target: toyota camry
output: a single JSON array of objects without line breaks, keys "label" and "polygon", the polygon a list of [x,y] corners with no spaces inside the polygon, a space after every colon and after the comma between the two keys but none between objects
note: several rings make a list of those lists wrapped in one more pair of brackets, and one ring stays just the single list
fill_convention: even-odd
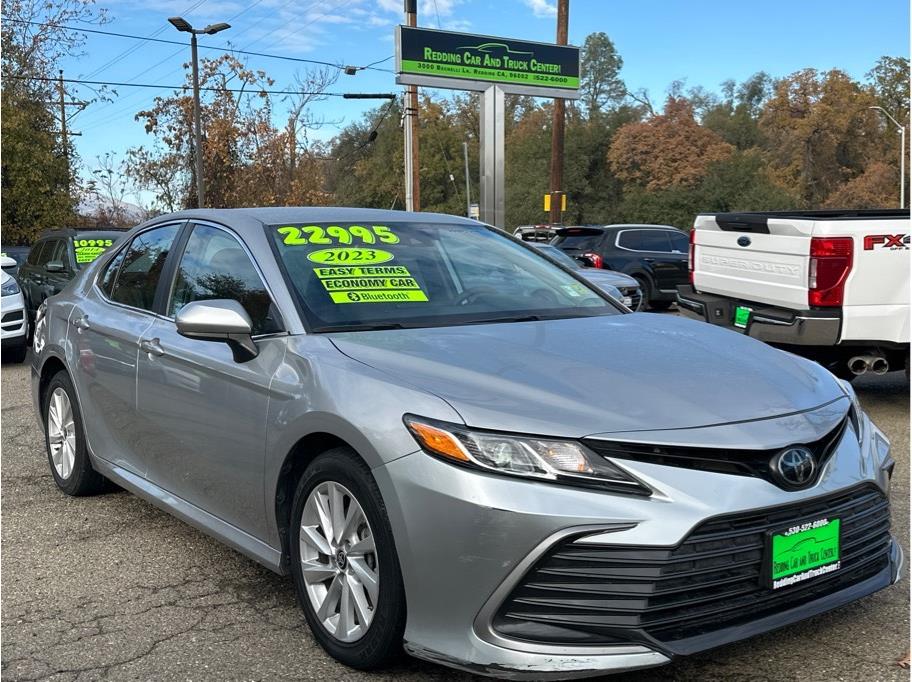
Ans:
[{"label": "toyota camry", "polygon": [[897,581],[902,554],[889,529],[888,491],[894,464],[888,441],[861,409],[851,387],[816,364],[719,327],[674,317],[632,313],[568,269],[497,229],[453,216],[357,209],[266,208],[190,211],[158,217],[133,229],[37,311],[32,389],[55,483],[67,495],[99,494],[113,481],[279,573],[291,575],[313,636],[338,661],[361,670],[384,666],[401,652],[473,672],[517,678],[572,678],[647,667],[783,626],[864,597]]}]

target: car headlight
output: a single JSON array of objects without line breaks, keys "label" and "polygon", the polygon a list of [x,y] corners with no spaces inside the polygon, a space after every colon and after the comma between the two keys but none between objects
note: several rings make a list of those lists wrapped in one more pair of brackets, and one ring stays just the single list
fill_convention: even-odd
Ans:
[{"label": "car headlight", "polygon": [[453,463],[489,472],[557,483],[598,488],[638,495],[651,495],[650,489],[607,459],[591,451],[577,441],[480,431],[457,425],[405,414],[404,422],[420,446],[426,453]]},{"label": "car headlight", "polygon": [[20,293],[20,289],[16,281],[12,278],[2,285],[2,296],[7,296],[16,294]]}]

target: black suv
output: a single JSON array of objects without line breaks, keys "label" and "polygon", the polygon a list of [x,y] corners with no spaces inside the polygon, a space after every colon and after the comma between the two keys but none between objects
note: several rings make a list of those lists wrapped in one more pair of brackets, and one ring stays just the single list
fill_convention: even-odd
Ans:
[{"label": "black suv", "polygon": [[17,276],[30,322],[29,329],[33,329],[34,316],[40,304],[47,298],[60,292],[82,267],[90,263],[108,248],[117,242],[126,230],[114,228],[96,229],[80,229],[68,228],[48,231],[41,235],[32,247],[27,259],[19,267]]},{"label": "black suv", "polygon": [[592,266],[621,272],[632,276],[639,281],[644,298],[651,308],[665,311],[676,299],[677,285],[688,283],[688,234],[674,227],[659,225],[606,225],[557,228],[555,238],[551,243],[577,259],[588,262]]}]

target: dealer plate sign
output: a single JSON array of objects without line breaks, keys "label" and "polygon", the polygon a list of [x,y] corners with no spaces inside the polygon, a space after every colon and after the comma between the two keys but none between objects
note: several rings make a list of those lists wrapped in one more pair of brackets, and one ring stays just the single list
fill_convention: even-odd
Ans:
[{"label": "dealer plate sign", "polygon": [[401,80],[421,85],[422,78],[467,81],[478,81],[483,86],[494,84],[503,85],[506,91],[529,88],[551,90],[577,91],[579,87],[580,78],[579,47],[522,41],[511,39],[403,26],[398,26],[397,74],[411,78]]},{"label": "dealer plate sign", "polygon": [[777,589],[809,580],[840,569],[840,519],[819,519],[814,521],[795,526],[783,532],[772,533],[770,537],[770,552],[772,589]]}]

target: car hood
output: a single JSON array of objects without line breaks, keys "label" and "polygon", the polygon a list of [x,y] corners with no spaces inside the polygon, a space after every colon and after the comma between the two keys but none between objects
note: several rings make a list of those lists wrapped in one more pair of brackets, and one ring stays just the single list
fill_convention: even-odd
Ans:
[{"label": "car hood", "polygon": [[350,357],[391,374],[449,402],[470,427],[570,437],[628,431],[690,428],[768,418],[810,410],[845,395],[835,378],[819,365],[733,332],[709,324],[671,316],[637,313],[561,320],[332,334],[335,347]]},{"label": "car hood", "polygon": [[610,285],[620,288],[638,286],[638,282],[631,276],[615,271],[592,268],[585,268],[578,271],[581,276],[587,280],[598,286]]}]

